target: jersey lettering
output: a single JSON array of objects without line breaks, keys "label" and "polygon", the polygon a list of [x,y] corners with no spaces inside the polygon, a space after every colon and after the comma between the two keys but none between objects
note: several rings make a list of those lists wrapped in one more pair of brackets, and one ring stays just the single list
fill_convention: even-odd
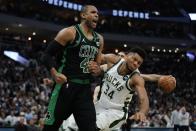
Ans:
[{"label": "jersey lettering", "polygon": [[119,74],[118,70],[120,66],[124,61],[124,59],[120,59],[122,60],[120,61],[107,70],[104,75],[102,89],[102,93],[100,97],[100,101],[104,103],[103,105],[106,105],[107,108],[114,107],[117,109],[123,110],[121,109],[127,109],[128,105],[132,98],[134,92],[133,88],[134,88],[131,84],[129,80],[130,78],[131,80],[132,74],[136,71],[131,72],[131,73],[124,76],[124,75]]},{"label": "jersey lettering", "polygon": [[84,59],[80,64],[80,68],[84,69],[83,70],[83,73],[89,73],[89,71],[88,66],[87,66],[89,62],[89,58],[84,58]]},{"label": "jersey lettering", "polygon": [[115,92],[114,90],[110,91],[110,88],[108,84],[107,87],[105,91],[104,92],[105,96],[106,95],[111,99],[112,99]]},{"label": "jersey lettering", "polygon": [[82,62],[80,64],[80,68],[84,69],[83,70],[83,73],[89,73],[88,66],[87,68],[88,63],[90,60],[94,60],[98,52],[98,48],[94,47],[95,46],[86,45],[82,45],[80,48],[79,57],[84,58]]},{"label": "jersey lettering", "polygon": [[110,83],[119,91],[120,91],[124,88],[121,83],[122,82],[118,81],[118,79],[113,76],[108,74],[107,72],[105,75],[105,78],[104,79]]},{"label": "jersey lettering", "polygon": [[94,47],[95,46],[86,45],[82,45],[80,48],[79,57],[84,57],[95,58],[98,52],[98,48]]}]

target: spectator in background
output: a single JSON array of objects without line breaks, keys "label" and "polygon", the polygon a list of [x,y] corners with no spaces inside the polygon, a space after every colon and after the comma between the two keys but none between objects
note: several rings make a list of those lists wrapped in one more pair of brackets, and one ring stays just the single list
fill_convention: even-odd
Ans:
[{"label": "spectator in background", "polygon": [[162,114],[162,121],[165,123],[166,127],[171,127],[171,121],[169,115],[170,117],[170,114],[168,110],[165,110]]},{"label": "spectator in background", "polygon": [[34,117],[28,121],[28,129],[27,127],[28,131],[41,131],[41,128],[36,125],[36,118]]},{"label": "spectator in background", "polygon": [[190,125],[190,126],[192,130],[196,130],[196,107],[194,105],[194,110],[192,114]]},{"label": "spectator in background", "polygon": [[[4,119],[9,115],[11,110],[15,112],[14,115],[18,116],[21,111],[24,111],[23,108],[29,108],[26,104],[30,97],[33,97],[33,102],[40,115],[39,118],[43,118],[44,113],[46,110],[46,105],[48,102],[48,97],[52,89],[41,86],[41,83],[38,78],[42,78],[46,76],[45,69],[44,67],[39,65],[39,74],[33,72],[14,61],[9,59],[1,54],[0,57],[0,89],[1,89],[0,94],[0,116],[2,119],[1,125],[5,126]],[[150,99],[152,107],[150,112],[154,111],[154,114],[150,115],[148,119],[149,119],[151,123],[156,124],[159,118],[153,121],[153,118],[158,110],[159,109],[154,107],[164,107],[164,109],[169,109],[171,106],[171,110],[173,110],[177,107],[171,105],[183,100],[188,102],[186,109],[192,113],[196,108],[193,108],[193,105],[196,105],[196,94],[195,96],[196,87],[195,89],[196,80],[193,79],[196,77],[196,72],[195,67],[196,61],[192,62],[187,61],[185,57],[181,57],[182,53],[163,53],[149,52],[149,57],[150,61],[145,62],[140,71],[147,73],[155,72],[163,74],[170,72],[176,76],[178,82],[176,90],[170,94],[165,95],[159,88],[151,88],[156,85],[150,83],[146,83],[147,89],[150,95]],[[33,83],[29,92],[28,93],[23,91],[22,85],[27,82]],[[43,92],[41,98],[37,99],[35,98],[42,93],[39,92]],[[39,87],[38,93],[35,89],[35,85]],[[10,102],[11,99],[16,107],[13,108],[12,102]],[[13,77],[17,74],[21,77]],[[26,86],[24,86],[25,91]],[[158,113],[162,114],[163,112]],[[162,126],[165,127],[165,125]]]},{"label": "spectator in background", "polygon": [[171,125],[174,126],[174,131],[180,131],[180,124],[179,115],[180,107],[181,106],[177,105],[176,109],[172,111],[171,116]]},{"label": "spectator in background", "polygon": [[32,119],[33,119],[33,115],[31,111],[31,109],[27,108],[27,112],[25,114],[25,119],[28,121]]},{"label": "spectator in background", "polygon": [[6,126],[11,127],[12,127],[16,124],[17,120],[18,120],[13,111],[11,111],[10,115],[7,116],[4,121],[6,124]]},{"label": "spectator in background", "polygon": [[15,128],[15,131],[28,131],[28,129],[26,128],[28,128],[26,124],[25,125],[25,120],[24,116],[20,116],[19,119],[18,123],[16,124],[14,128]]},{"label": "spectator in background", "polygon": [[180,127],[180,131],[189,131],[189,126],[190,116],[189,112],[187,112],[185,107],[182,107],[179,112]]}]

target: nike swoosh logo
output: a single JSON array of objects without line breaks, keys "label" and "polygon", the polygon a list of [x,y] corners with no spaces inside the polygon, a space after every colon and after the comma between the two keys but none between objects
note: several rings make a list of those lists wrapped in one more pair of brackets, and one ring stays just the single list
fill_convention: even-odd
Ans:
[{"label": "nike swoosh logo", "polygon": [[83,38],[82,42],[86,43],[85,39]]}]

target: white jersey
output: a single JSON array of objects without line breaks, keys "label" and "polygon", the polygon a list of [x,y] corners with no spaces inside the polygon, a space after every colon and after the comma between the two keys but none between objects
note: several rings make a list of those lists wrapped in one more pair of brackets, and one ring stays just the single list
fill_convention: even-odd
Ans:
[{"label": "white jersey", "polygon": [[129,78],[133,76],[135,73],[139,73],[139,71],[138,69],[132,72],[131,74],[123,76],[119,74],[119,69],[120,65],[124,62],[124,59],[122,59],[105,72],[103,80],[103,84],[101,90],[101,95],[99,101],[99,103],[103,104],[103,107],[107,109],[108,108],[118,109],[121,110],[126,108],[124,107],[128,107],[128,105],[130,102],[132,98],[134,91],[129,85]]},{"label": "white jersey", "polygon": [[179,117],[180,111],[174,110],[173,112],[172,110],[171,117],[171,124],[174,125],[180,125],[180,121]]},{"label": "white jersey", "polygon": [[189,125],[190,121],[189,123],[190,119],[190,114],[188,112],[182,113],[180,110],[179,114],[180,124],[182,126],[189,126]]},{"label": "white jersey", "polygon": [[[130,102],[132,98],[133,93],[134,93],[133,89],[129,86],[129,78],[134,74],[140,72],[137,70],[133,71],[130,75],[123,76],[118,73],[119,66],[124,62],[124,59],[122,59],[105,72],[103,80],[103,84],[101,88],[101,95],[99,100],[95,103],[96,115],[96,121],[97,127],[103,131],[111,131],[111,130],[120,128],[123,123],[125,123],[126,119],[128,115],[128,105]],[[75,129],[75,124],[69,124],[69,128]],[[74,122],[69,122],[72,123]]]}]

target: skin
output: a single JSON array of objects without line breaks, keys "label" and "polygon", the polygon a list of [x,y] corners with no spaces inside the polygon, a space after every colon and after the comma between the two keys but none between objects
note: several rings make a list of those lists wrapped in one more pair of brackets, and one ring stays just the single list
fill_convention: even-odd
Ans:
[{"label": "skin", "polygon": [[[158,82],[159,79],[163,77],[166,77],[168,81],[172,81],[173,84],[176,85],[176,81],[174,77],[171,75],[167,75],[149,74],[141,74],[139,75],[137,74],[132,77],[132,78],[129,82],[129,83],[131,86],[135,86],[135,89],[138,95],[139,99],[140,106],[140,110],[128,119],[133,119],[137,121],[137,120],[144,121],[146,120],[146,116],[144,115],[148,112],[149,104],[148,97],[145,89],[144,86],[145,83],[144,80],[147,81]],[[139,68],[143,62],[143,59],[136,53],[129,53],[126,55],[125,53],[121,52],[117,56],[113,54],[107,54],[102,56],[102,62],[104,62],[107,64],[103,66],[102,67],[103,70],[106,70],[105,68],[108,68],[112,67],[114,63],[116,63],[119,59],[123,57],[125,60],[125,61],[121,66],[119,70],[119,71],[121,75],[125,75],[128,74],[134,70]],[[95,94],[97,94],[96,92]],[[108,67],[105,67],[106,66]]]},{"label": "skin", "polygon": [[[147,81],[151,81],[156,82],[162,77],[167,77],[171,80],[176,79],[172,76],[170,75],[166,75],[148,74],[141,74],[139,75],[134,75],[130,81],[129,82],[130,85],[135,87],[136,92],[140,92],[138,94],[140,106],[140,110],[129,118],[129,119],[133,119],[137,121],[145,121],[146,119],[146,114],[148,111],[149,106],[148,97],[146,91],[144,87],[144,80]],[[143,59],[137,54],[131,53],[123,58],[126,59],[126,62],[122,64],[122,65],[119,70],[121,74],[122,75],[128,74],[134,70],[140,67],[143,62]],[[107,70],[107,68],[109,68],[121,58],[122,57],[117,56],[113,54],[105,54],[107,55],[102,55],[102,61],[106,63],[107,64],[101,65],[101,68],[100,67],[96,62],[92,62],[91,65],[91,67],[89,63],[89,68],[90,68],[94,67],[95,69],[97,68]],[[94,103],[96,100],[97,96],[100,89],[100,87],[99,87],[95,89],[94,94]]]},{"label": "skin", "polygon": [[[87,39],[92,40],[93,38],[93,36],[92,31],[96,28],[99,16],[98,15],[98,11],[96,7],[91,5],[87,5],[85,11],[81,12],[80,17],[81,15],[81,21],[80,26],[84,34]],[[76,32],[75,28],[72,25],[71,27],[65,28],[58,32],[57,36],[55,38],[56,41],[63,46],[65,46],[68,44],[73,42],[75,38]],[[65,74],[58,73],[56,69],[53,67],[50,72],[56,83],[62,84],[66,82],[67,82],[67,78]],[[99,64],[101,63],[101,56],[103,48],[104,42],[103,38],[99,33],[98,35],[100,39],[100,48],[98,52],[98,54],[95,60],[96,61],[90,61],[89,64],[92,62],[95,62]],[[100,70],[96,70],[95,67],[93,67],[89,70],[91,74],[95,76],[99,75],[100,71],[99,73]]]},{"label": "skin", "polygon": [[[143,78],[140,75],[136,74],[132,76],[132,77],[129,81],[129,85],[134,87],[136,92],[137,92],[139,100],[140,108],[140,109],[138,112],[133,115],[133,119],[143,121],[147,120],[146,119],[146,115],[148,111],[149,107],[149,102],[146,90],[145,91],[144,83],[145,83]],[[120,67],[119,66],[119,71],[120,75],[124,75],[129,74],[134,70],[138,69],[140,67],[143,62],[143,58],[136,53],[130,53],[127,55],[127,59],[125,59],[125,63],[124,61]],[[112,54],[106,54],[108,55],[104,55],[104,60],[106,63],[108,68],[112,67],[112,66],[121,58],[117,56]],[[89,67],[92,71],[93,69],[91,68],[94,68],[98,66],[99,65],[95,62],[91,62],[90,64],[89,62]],[[99,68],[100,70],[100,67]]]},{"label": "skin", "polygon": [[[134,87],[134,88],[138,95],[139,101],[140,106],[138,107],[140,108],[139,111],[132,116],[132,119],[136,120],[145,121],[146,119],[146,115],[148,111],[149,107],[149,102],[146,90],[145,91],[144,82],[145,84],[144,80],[140,75],[136,74],[135,75],[134,74],[130,80],[129,78],[129,85]],[[119,68],[119,74],[125,76],[123,75],[129,74],[133,71],[139,68],[143,62],[143,58],[139,55],[136,53],[129,53],[125,56],[127,57],[120,67]],[[103,61],[105,61],[107,65],[108,68],[112,67],[112,66],[121,58],[113,54],[108,54],[104,56]]]}]

